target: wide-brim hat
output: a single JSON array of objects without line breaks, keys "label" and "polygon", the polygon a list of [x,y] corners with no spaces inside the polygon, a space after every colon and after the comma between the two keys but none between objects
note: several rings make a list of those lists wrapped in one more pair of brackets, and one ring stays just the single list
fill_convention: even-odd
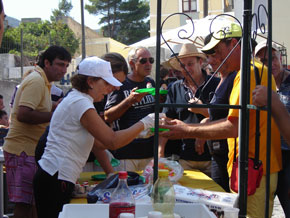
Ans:
[{"label": "wide-brim hat", "polygon": [[98,77],[103,79],[110,84],[117,87],[122,86],[122,83],[114,77],[112,71],[110,62],[108,62],[95,56],[91,57],[89,57],[82,60],[78,67],[78,74],[94,77]]},{"label": "wide-brim hat", "polygon": [[[263,40],[262,42],[258,43],[255,49],[255,57],[259,52],[260,51],[264,48],[267,47],[267,40]],[[276,43],[272,42],[272,49],[276,51],[279,51],[279,49]]]},{"label": "wide-brim hat", "polygon": [[[195,45],[196,44],[190,43],[185,43],[187,44],[183,44],[179,53],[177,57],[180,59],[187,57],[199,57],[203,59],[206,59],[206,55],[199,50]],[[182,69],[179,62],[175,56],[169,59],[169,64],[175,69],[179,71],[183,70]]]},{"label": "wide-brim hat", "polygon": [[213,34],[208,44],[207,44],[200,50],[203,52],[207,54],[211,53],[211,50],[222,40],[228,38],[238,38],[242,37],[242,30],[240,25],[232,22],[233,23],[230,23],[222,25],[219,27],[217,29]]}]

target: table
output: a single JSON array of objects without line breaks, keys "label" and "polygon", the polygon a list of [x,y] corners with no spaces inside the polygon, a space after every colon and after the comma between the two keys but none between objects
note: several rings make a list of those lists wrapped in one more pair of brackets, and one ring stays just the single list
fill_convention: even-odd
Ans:
[{"label": "table", "polygon": [[[198,170],[185,170],[182,177],[178,182],[180,185],[196,189],[203,189],[213,191],[224,192],[224,190],[208,176]],[[89,184],[95,183],[95,181],[91,181],[91,175],[102,174],[102,172],[83,172],[78,180],[80,184],[85,181],[89,181]],[[79,204],[81,203],[86,204],[88,199],[84,198],[75,198],[71,200],[71,203]],[[141,175],[142,172],[137,172]]]}]

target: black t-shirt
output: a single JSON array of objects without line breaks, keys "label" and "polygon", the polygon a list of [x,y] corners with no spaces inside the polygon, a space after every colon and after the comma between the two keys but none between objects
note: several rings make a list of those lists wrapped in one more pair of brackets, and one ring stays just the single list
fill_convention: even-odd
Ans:
[{"label": "black t-shirt", "polygon": [[[229,104],[229,100],[233,85],[234,80],[237,73],[238,72],[233,72],[228,75],[216,90],[210,103],[213,104]],[[222,119],[227,117],[228,115],[229,109],[227,108],[209,108],[209,113],[211,122],[212,121]],[[211,144],[212,142],[215,147],[214,149],[214,153],[221,152],[228,152],[228,146],[227,141],[228,140],[225,139],[221,140],[211,140]]]},{"label": "black t-shirt", "polygon": [[[210,161],[211,157],[207,146],[205,146],[205,152],[200,156],[195,150],[195,139],[182,139],[183,144],[181,149],[180,158],[185,160],[200,161]],[[205,118],[203,115],[190,112],[187,108],[181,108],[167,107],[163,109],[163,111],[167,117],[178,119],[186,123],[200,123],[201,120]],[[188,100],[186,96],[189,90],[184,84],[184,80],[178,80],[172,84],[168,91],[166,103],[188,104]],[[220,79],[215,77],[204,87],[205,82],[202,86],[200,86],[196,92],[195,97],[199,97],[205,104],[210,102],[210,96],[212,92],[214,92],[220,80]],[[207,82],[211,76],[205,76]]]},{"label": "black t-shirt", "polygon": [[[144,117],[151,113],[154,113],[154,108],[155,100],[154,96],[150,95],[146,95],[139,103],[134,104],[117,120],[113,124],[113,128],[115,131],[118,130],[126,129],[133,125]],[[121,148],[114,151],[111,151],[116,158],[121,159],[138,159],[149,158],[153,156],[154,136],[146,139],[136,139],[124,147]],[[108,95],[107,102],[105,106],[105,111],[112,107],[118,104],[130,95],[131,90],[136,87],[139,89],[147,87],[147,83],[151,83],[152,87],[155,87],[155,81],[147,76],[143,82],[135,82],[131,80],[127,77],[120,89],[115,91]]]}]

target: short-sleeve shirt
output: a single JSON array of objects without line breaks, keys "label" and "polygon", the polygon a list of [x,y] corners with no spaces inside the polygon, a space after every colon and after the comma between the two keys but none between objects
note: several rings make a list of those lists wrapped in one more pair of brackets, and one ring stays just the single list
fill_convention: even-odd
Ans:
[{"label": "short-sleeve shirt", "polygon": [[[195,150],[195,139],[182,139],[182,147],[180,155],[180,158],[185,160],[200,161],[207,161],[212,160],[207,146],[205,146],[205,152],[200,156]],[[167,98],[165,103],[172,104],[188,104],[188,100],[186,96],[190,89],[185,85],[184,80],[178,80],[171,85],[168,91]],[[163,109],[163,113],[165,113],[167,117],[180,120],[186,123],[200,123],[201,120],[205,118],[203,115],[190,112],[187,108],[165,107]],[[209,103],[210,101],[211,95],[215,90],[220,80],[219,78],[213,77],[209,83],[205,87],[204,85],[206,82],[198,88],[196,92],[195,97],[200,97],[203,103]],[[210,76],[206,76],[205,82],[209,80]]]},{"label": "short-sleeve shirt", "polygon": [[[138,103],[133,104],[122,116],[113,123],[113,128],[115,131],[118,130],[126,129],[130,127],[139,121],[144,117],[151,113],[154,113],[155,98],[151,95],[147,95]],[[116,158],[121,159],[143,159],[153,157],[154,137],[144,139],[142,138],[137,138],[127,145],[117,150],[111,151]],[[155,87],[155,83],[154,80],[147,76],[143,82],[136,82],[131,80],[127,77],[120,89],[115,91],[109,95],[106,103],[105,110],[117,105],[130,95],[132,89],[136,87],[139,89],[146,88],[148,83],[151,83],[152,87]]]},{"label": "short-sleeve shirt", "polygon": [[93,98],[86,94],[73,89],[61,102],[56,109],[52,117],[46,145],[44,152],[41,158],[38,162],[42,169],[51,175],[53,175],[58,171],[58,179],[68,181],[75,183],[81,172],[87,160],[93,145],[94,138],[83,126],[80,121],[83,114],[90,109],[94,109]]},{"label": "short-sleeve shirt", "polygon": [[[278,129],[272,117],[271,126],[271,164],[270,173],[274,173],[280,171],[282,168],[282,163],[280,139],[280,134]],[[266,169],[266,156],[267,136],[267,111],[260,111],[260,146],[259,159],[261,160],[265,170]],[[249,158],[255,158],[255,143],[256,121],[256,110],[250,110],[249,114],[249,121],[250,119],[249,128]],[[230,97],[230,105],[239,105],[240,87],[240,70],[235,77],[233,88]],[[228,170],[229,175],[231,175],[233,159],[234,159],[234,148],[235,144],[234,139],[228,138],[229,153]],[[256,60],[255,65],[259,71],[261,79],[261,85],[267,86],[267,77],[268,71],[266,67],[263,68],[263,74],[262,71],[262,64],[257,61]],[[252,102],[252,91],[256,88],[256,83],[254,73],[254,69],[255,68],[251,67],[250,80],[250,105]],[[228,120],[232,117],[239,118],[239,109],[230,109],[229,111]],[[276,84],[272,75],[272,90],[276,90]],[[238,154],[239,141],[237,137],[237,144],[236,149],[238,157]],[[266,174],[266,170],[264,171],[264,175]]]},{"label": "short-sleeve shirt", "polygon": [[41,68],[37,66],[34,71],[29,74],[21,83],[17,91],[11,116],[11,122],[8,134],[5,140],[3,148],[6,152],[18,155],[22,152],[24,152],[29,156],[34,156],[37,143],[39,139],[45,130],[46,126],[50,123],[34,124],[30,124],[18,121],[17,116],[19,106],[25,106],[37,111],[42,112],[50,112],[52,107],[51,97],[50,88],[51,90],[51,85],[47,79],[45,72]]},{"label": "short-sleeve shirt", "polygon": [[[229,100],[233,85],[234,79],[237,73],[236,70],[235,72],[231,72],[222,82],[216,90],[214,95],[213,96],[210,103],[213,104],[229,104]],[[229,109],[225,108],[209,108],[210,121],[213,121],[225,118],[228,116]],[[228,148],[227,139],[223,139],[221,140],[211,140],[211,143],[218,142],[221,150],[226,151],[228,151]]]}]

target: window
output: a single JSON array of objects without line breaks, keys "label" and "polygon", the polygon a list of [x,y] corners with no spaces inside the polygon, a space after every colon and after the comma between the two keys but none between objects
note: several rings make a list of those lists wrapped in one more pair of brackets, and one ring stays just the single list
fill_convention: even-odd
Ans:
[{"label": "window", "polygon": [[234,0],[224,0],[224,11],[227,12],[233,11],[234,7]]},{"label": "window", "polygon": [[183,12],[193,12],[197,11],[197,4],[196,0],[182,0],[182,6]]}]

